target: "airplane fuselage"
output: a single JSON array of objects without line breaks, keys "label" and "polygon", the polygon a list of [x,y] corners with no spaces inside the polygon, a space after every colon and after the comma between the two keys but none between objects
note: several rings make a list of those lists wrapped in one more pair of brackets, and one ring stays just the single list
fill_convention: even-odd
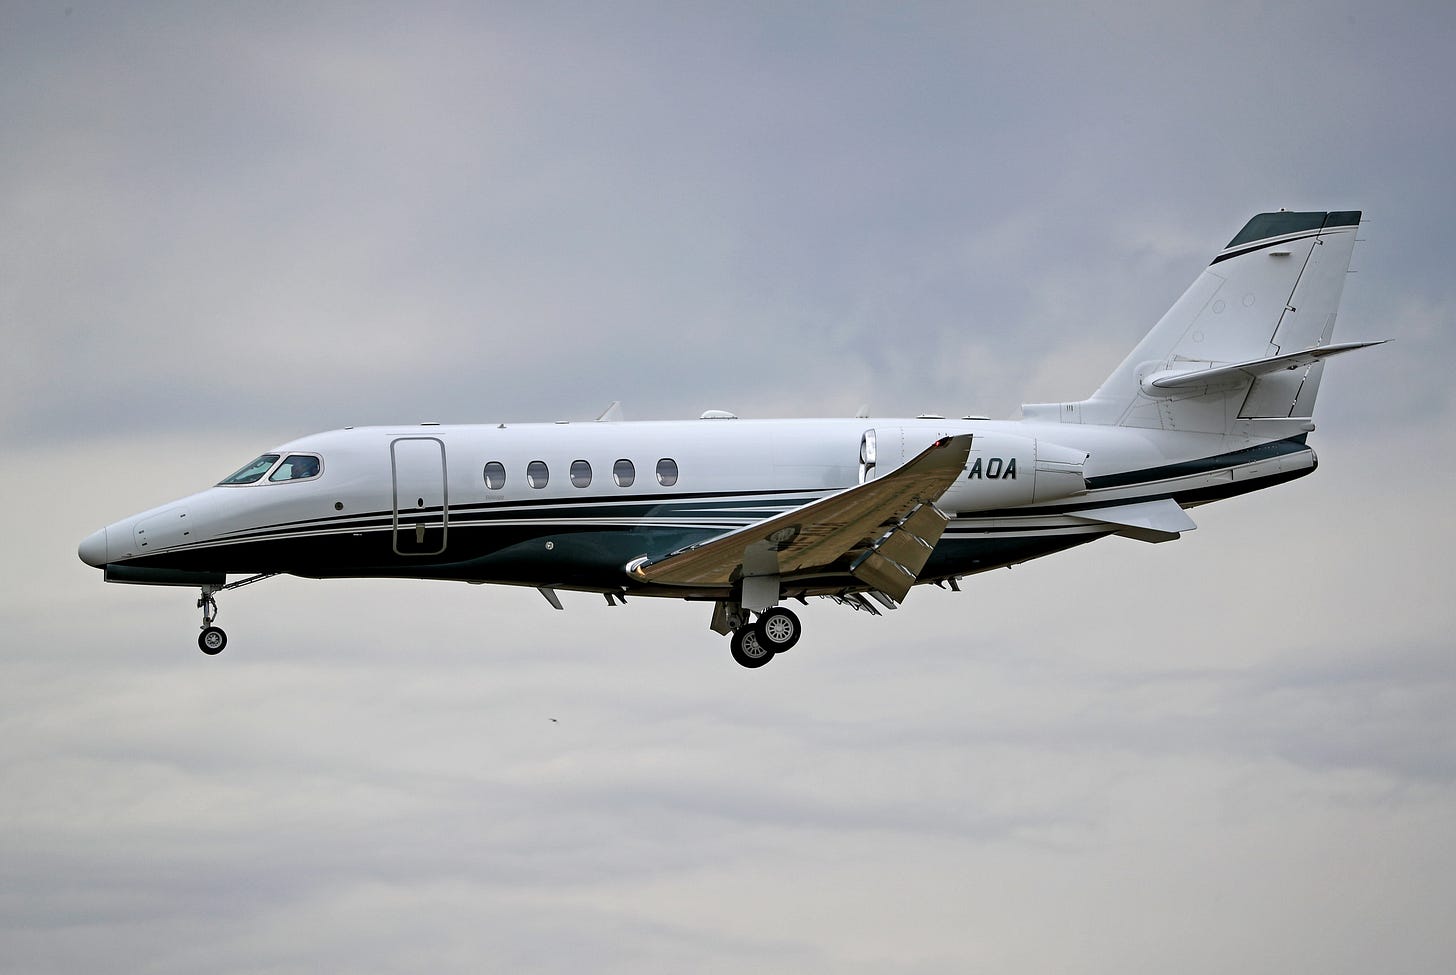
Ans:
[{"label": "airplane fuselage", "polygon": [[[918,581],[953,578],[1034,558],[1113,533],[1116,526],[1076,519],[1077,512],[1164,498],[1184,507],[1248,491],[1313,470],[1315,454],[1297,437],[1264,444],[1227,436],[1012,421],[849,418],[845,419],[589,422],[349,428],[305,437],[272,450],[277,466],[293,455],[318,458],[317,476],[219,485],[109,526],[83,543],[82,558],[106,569],[113,580],[200,585],[206,575],[284,573],[312,577],[405,577],[712,599],[720,590],[645,585],[626,571],[629,562],[648,553],[678,550],[805,504],[892,470],[939,437],[970,433],[973,445],[964,470],[937,504],[951,519]],[[783,581],[790,595],[831,594],[850,582],[842,567]],[[861,452],[872,430],[875,462],[867,469]]]}]

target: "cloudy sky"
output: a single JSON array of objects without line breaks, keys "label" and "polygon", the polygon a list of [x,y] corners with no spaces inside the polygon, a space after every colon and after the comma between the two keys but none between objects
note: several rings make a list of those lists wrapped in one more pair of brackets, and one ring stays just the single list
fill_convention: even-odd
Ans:
[{"label": "cloudy sky", "polygon": [[[1456,668],[1453,651],[1456,299],[1451,286],[1456,15],[1439,3],[980,4],[964,3],[96,4],[0,2],[0,435],[12,527],[0,558],[0,968],[26,973],[576,972],[1435,972],[1456,956]],[[1396,340],[1331,364],[1322,390],[1317,476],[1195,513],[1201,529],[1168,546],[1112,540],[912,599],[883,620],[811,604],[801,647],[759,672],[736,667],[699,606],[566,595],[559,614],[533,592],[423,583],[275,581],[223,597],[226,654],[198,654],[192,592],[110,586],[75,558],[75,543],[100,525],[207,485],[271,444],[349,423],[590,418],[618,399],[630,418],[687,418],[714,407],[754,416],[1014,412],[1022,402],[1085,397],[1253,212],[1275,208],[1365,210],[1337,336]]]}]

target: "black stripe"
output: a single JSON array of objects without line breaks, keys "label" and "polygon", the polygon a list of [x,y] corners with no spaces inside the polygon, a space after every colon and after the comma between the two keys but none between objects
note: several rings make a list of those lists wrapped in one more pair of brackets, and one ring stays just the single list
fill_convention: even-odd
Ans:
[{"label": "black stripe", "polygon": [[1210,267],[1226,260],[1276,246],[1292,243],[1301,240],[1319,236],[1324,231],[1319,230],[1297,236],[1265,240],[1239,249],[1221,254],[1210,263]]},{"label": "black stripe", "polygon": [[[1250,463],[1298,453],[1307,449],[1307,434],[1212,456],[1157,467],[1087,478],[1088,491],[1122,487],[1202,474]],[[955,514],[955,518],[961,520],[990,519],[1065,514],[1115,505],[1169,499],[1185,502],[1205,489],[1167,491],[1126,499],[1094,499],[1047,506],[1005,508]],[[1240,488],[1227,496],[1261,488],[1274,482],[1268,476],[1240,482]],[[1293,472],[1297,476],[1310,471]]]},{"label": "black stripe", "polygon": [[1300,434],[1294,437],[1212,456],[1146,469],[1099,476],[1086,479],[1089,491],[1193,475],[1296,453],[1307,449],[1307,434]]},{"label": "black stripe", "polygon": [[[707,492],[677,495],[595,499],[561,498],[525,499],[449,506],[449,524],[487,524],[496,520],[587,517],[631,520],[647,518],[709,518],[733,508],[769,508],[762,514],[771,515],[812,502],[837,489],[798,489],[766,492]],[[329,529],[337,531],[393,529],[394,511],[387,509],[363,514],[337,515],[257,526],[224,534],[221,538],[242,540],[272,533]],[[439,506],[409,510],[409,516],[439,517],[441,510]],[[784,505],[794,495],[805,496],[798,504]],[[748,511],[741,516],[751,521],[756,512]]]},{"label": "black stripe", "polygon": [[[1341,228],[1358,227],[1362,215],[1362,211],[1336,211],[1325,213],[1294,213],[1262,214],[1250,221],[1243,231],[1230,242],[1229,248],[1240,247],[1216,257],[1210,265],[1269,247],[1304,239]],[[1287,233],[1269,235],[1244,247],[1241,238],[1250,230],[1265,231],[1278,229],[1282,224]],[[1313,232],[1291,236],[1307,229]],[[1319,225],[1316,229],[1313,225],[1317,217]]]}]

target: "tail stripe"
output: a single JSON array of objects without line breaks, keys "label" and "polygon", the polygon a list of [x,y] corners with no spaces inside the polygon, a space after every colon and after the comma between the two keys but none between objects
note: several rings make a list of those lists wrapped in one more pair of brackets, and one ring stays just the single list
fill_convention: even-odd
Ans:
[{"label": "tail stripe", "polygon": [[1278,212],[1260,213],[1250,219],[1089,399],[1070,403],[1023,406],[1024,418],[1211,434],[1253,439],[1281,439],[1301,432],[1311,418],[1322,372],[1321,351],[1330,346],[1338,305],[1361,216],[1360,211]]},{"label": "tail stripe", "polygon": [[1280,211],[1258,215],[1250,220],[1210,265],[1279,244],[1290,243],[1344,227],[1357,228],[1361,218],[1361,211],[1311,212],[1294,212]]}]

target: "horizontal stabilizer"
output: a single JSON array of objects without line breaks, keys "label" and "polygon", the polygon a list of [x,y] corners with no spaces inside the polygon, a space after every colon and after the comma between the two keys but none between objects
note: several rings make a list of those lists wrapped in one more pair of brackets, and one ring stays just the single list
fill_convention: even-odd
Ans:
[{"label": "horizontal stabilizer", "polygon": [[1116,426],[1247,437],[1246,420],[1312,418],[1326,357],[1374,343],[1333,344],[1336,318],[1362,215],[1357,211],[1274,212],[1254,215],[1088,400],[1023,406],[1024,418],[1062,423]]},{"label": "horizontal stabilizer", "polygon": [[1197,529],[1196,522],[1172,499],[1157,500],[1074,512],[1069,516],[1079,520],[1116,526],[1116,534],[1154,543],[1177,539],[1181,532]]},{"label": "horizontal stabilizer", "polygon": [[1143,391],[1150,395],[1169,395],[1176,391],[1198,388],[1212,388],[1241,385],[1261,375],[1308,366],[1337,354],[1383,344],[1385,340],[1380,341],[1343,343],[1313,348],[1302,351],[1193,371],[1169,370],[1146,376],[1142,382]]}]

